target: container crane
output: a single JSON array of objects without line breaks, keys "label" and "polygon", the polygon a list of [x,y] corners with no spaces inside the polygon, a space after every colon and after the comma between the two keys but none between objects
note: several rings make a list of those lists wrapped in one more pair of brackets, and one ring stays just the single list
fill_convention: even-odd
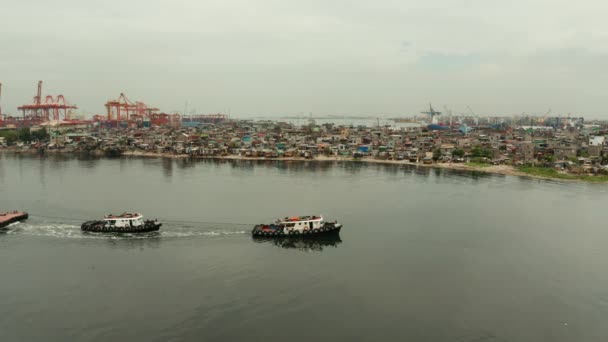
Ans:
[{"label": "container crane", "polygon": [[449,119],[449,126],[451,127],[453,125],[452,118],[452,110],[451,110],[446,106],[448,105],[444,105],[444,109],[446,114],[448,115]]},{"label": "container crane", "polygon": [[476,114],[471,108],[468,104],[466,107],[466,108],[468,111],[468,115],[470,115],[473,119],[475,123],[475,125],[479,125],[479,118]]},{"label": "container crane", "polygon": [[68,109],[78,109],[75,105],[68,104],[63,95],[58,95],[56,98],[51,95],[47,95],[43,104],[42,99],[42,85],[43,81],[39,80],[37,88],[37,94],[33,99],[33,104],[23,105],[17,108],[23,112],[23,120],[35,124],[52,120],[59,121],[62,115],[64,119],[68,119]]},{"label": "container crane", "polygon": [[424,111],[420,113],[429,115],[431,119],[431,123],[436,123],[436,121],[435,117],[443,113],[434,110],[431,103],[429,103],[429,111]]},{"label": "container crane", "polygon": [[107,120],[110,121],[116,120],[117,121],[130,120],[132,115],[138,118],[149,117],[160,109],[151,107],[142,102],[133,102],[126,97],[124,93],[120,93],[120,96],[116,99],[107,101],[105,105],[107,112]]}]

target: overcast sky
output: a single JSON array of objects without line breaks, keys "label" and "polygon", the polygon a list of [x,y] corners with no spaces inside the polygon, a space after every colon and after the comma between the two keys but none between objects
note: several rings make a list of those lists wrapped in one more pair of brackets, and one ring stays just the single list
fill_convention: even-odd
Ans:
[{"label": "overcast sky", "polygon": [[441,0],[299,0],[112,0],[98,1],[74,0],[2,0],[0,4],[0,80],[3,84],[2,105],[4,112],[16,113],[18,105],[31,102],[39,79],[44,81],[43,94],[62,94],[88,115],[104,112],[104,102],[124,92],[131,100],[140,100],[166,111],[183,111],[187,101],[189,109],[200,113],[231,112],[233,116],[294,115],[300,113],[331,114],[411,115],[427,108],[430,100],[438,110],[448,105],[455,113],[468,112],[467,105],[475,114],[541,114],[551,108],[553,114],[580,114],[589,117],[608,118],[608,2],[604,0]]}]

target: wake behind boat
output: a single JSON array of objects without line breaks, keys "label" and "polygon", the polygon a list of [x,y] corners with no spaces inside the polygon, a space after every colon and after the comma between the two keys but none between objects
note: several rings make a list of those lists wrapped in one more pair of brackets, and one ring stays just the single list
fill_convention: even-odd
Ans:
[{"label": "wake behind boat", "polygon": [[80,226],[83,231],[94,232],[131,233],[140,233],[158,231],[162,225],[156,221],[148,220],[144,220],[142,215],[137,213],[129,214],[131,213],[124,213],[117,216],[111,214],[105,216],[103,220],[91,221],[87,221]]},{"label": "wake behind boat", "polygon": [[336,221],[332,222],[325,222],[323,217],[320,215],[316,216],[309,216],[287,217],[283,219],[279,219],[270,224],[260,224],[253,227],[252,234],[254,236],[274,237],[297,236],[315,236],[325,234],[335,234],[339,232],[343,225]]}]

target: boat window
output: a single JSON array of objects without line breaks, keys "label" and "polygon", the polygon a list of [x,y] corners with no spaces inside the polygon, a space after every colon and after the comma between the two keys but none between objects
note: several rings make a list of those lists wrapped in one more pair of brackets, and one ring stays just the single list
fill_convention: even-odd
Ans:
[{"label": "boat window", "polygon": [[296,225],[293,223],[289,223],[285,226],[289,227],[293,227]]}]

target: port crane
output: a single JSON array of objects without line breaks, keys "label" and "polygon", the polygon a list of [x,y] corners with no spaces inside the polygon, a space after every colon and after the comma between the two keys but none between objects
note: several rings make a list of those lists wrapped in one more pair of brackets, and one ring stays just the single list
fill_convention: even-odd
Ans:
[{"label": "port crane", "polygon": [[430,116],[431,120],[432,123],[436,123],[436,118],[434,117],[440,115],[443,113],[434,110],[431,103],[429,103],[429,111],[425,111],[421,112],[421,114],[425,114]]},{"label": "port crane", "polygon": [[151,107],[142,102],[133,102],[126,97],[124,93],[120,93],[119,97],[114,100],[110,100],[106,102],[105,106],[107,110],[107,121],[115,120],[118,121],[124,120],[129,121],[132,115],[135,118],[142,118],[145,116],[151,116],[160,109]]},{"label": "port crane", "polygon": [[468,114],[474,121],[475,125],[479,125],[479,117],[472,109],[468,104],[466,107],[467,111],[468,109]]},{"label": "port crane", "polygon": [[57,95],[57,97],[53,97],[52,95],[47,95],[43,103],[42,96],[42,88],[43,80],[38,81],[37,94],[33,99],[33,103],[20,106],[17,108],[23,112],[23,120],[28,120],[34,122],[46,122],[52,120],[59,121],[63,116],[63,119],[68,119],[68,110],[78,108],[74,105],[68,104],[63,95]]}]

